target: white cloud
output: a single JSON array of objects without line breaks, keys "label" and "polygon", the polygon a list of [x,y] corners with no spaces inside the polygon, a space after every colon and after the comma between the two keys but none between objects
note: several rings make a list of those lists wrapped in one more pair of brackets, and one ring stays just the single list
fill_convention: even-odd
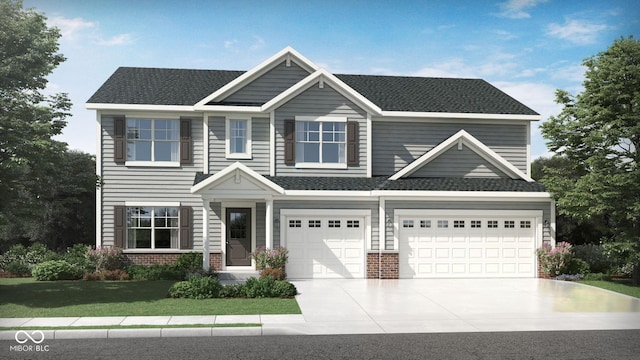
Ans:
[{"label": "white cloud", "polygon": [[62,36],[64,39],[73,40],[82,35],[84,30],[97,28],[98,24],[95,22],[85,21],[84,19],[77,17],[78,18],[69,19],[59,16],[54,16],[48,19],[48,24],[59,28]]},{"label": "white cloud", "polygon": [[508,0],[508,1],[498,4],[502,11],[493,15],[514,19],[518,19],[529,18],[531,17],[530,13],[525,10],[527,10],[534,7],[540,3],[546,2],[548,0]]},{"label": "white cloud", "polygon": [[102,39],[100,38],[94,41],[95,44],[105,46],[113,46],[128,45],[133,43],[133,39],[131,35],[132,34],[120,34],[108,39]]},{"label": "white cloud", "polygon": [[494,32],[500,39],[505,40],[510,40],[514,39],[519,37],[510,32],[502,30],[495,30]]},{"label": "white cloud", "polygon": [[594,24],[584,20],[576,20],[566,19],[564,25],[553,23],[548,26],[547,35],[566,40],[581,45],[595,43],[597,37],[600,32],[609,28],[609,26],[602,24]]},{"label": "white cloud", "polygon": [[238,43],[238,41],[237,39],[234,39],[230,40],[224,41],[224,48],[229,49],[233,47],[234,45]]},{"label": "white cloud", "polygon": [[116,35],[110,38],[105,39],[100,31],[98,22],[93,22],[85,20],[79,17],[73,18],[65,18],[61,16],[54,16],[48,19],[48,24],[59,28],[62,36],[61,40],[65,41],[78,42],[85,40],[89,41],[93,44],[104,46],[112,46],[127,45],[133,43],[133,38],[131,34],[127,34],[125,33]]},{"label": "white cloud", "polygon": [[262,38],[258,36],[254,36],[255,41],[254,44],[251,45],[249,49],[250,51],[254,51],[262,49],[264,47],[266,43],[265,42]]},{"label": "white cloud", "polygon": [[499,52],[494,52],[489,61],[470,64],[461,58],[454,58],[446,59],[438,63],[434,63],[422,68],[411,75],[417,76],[436,77],[482,78],[500,76],[505,76],[514,72],[519,65],[514,60],[516,56],[512,54]]}]

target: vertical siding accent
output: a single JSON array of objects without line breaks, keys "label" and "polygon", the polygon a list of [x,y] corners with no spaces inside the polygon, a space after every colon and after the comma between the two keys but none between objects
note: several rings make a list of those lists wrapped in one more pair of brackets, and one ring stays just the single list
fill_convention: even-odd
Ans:
[{"label": "vertical siding accent", "polygon": [[191,119],[180,117],[180,142],[179,146],[180,160],[180,164],[191,164],[193,161],[192,153],[191,136]]},{"label": "vertical siding accent", "polygon": [[124,116],[118,116],[114,118],[114,127],[115,125],[114,134],[114,161],[119,164],[124,164],[126,160],[126,120]]},{"label": "vertical siding accent", "polygon": [[295,165],[295,120],[287,119],[284,123],[285,130],[284,131],[284,163],[287,165]]},{"label": "vertical siding accent", "polygon": [[527,141],[526,125],[520,124],[479,124],[457,123],[443,120],[443,123],[425,122],[410,122],[399,120],[379,121],[374,118],[373,127],[372,171],[374,176],[385,176],[392,175],[448,138],[463,129],[522,171],[526,172],[528,166],[526,149]]},{"label": "vertical siding accent", "polygon": [[121,248],[125,248],[126,230],[126,206],[114,206],[114,246]]},{"label": "vertical siding accent", "polygon": [[283,105],[275,111],[276,144],[275,151],[275,176],[324,176],[367,177],[367,171],[366,166],[350,166],[346,169],[299,169],[285,162],[285,120],[293,119],[297,116],[311,116],[318,117],[327,116],[346,117],[349,122],[358,122],[358,145],[359,162],[366,164],[367,160],[366,146],[362,145],[367,142],[367,112],[343,96],[326,83],[320,89],[316,83],[288,102]]},{"label": "vertical siding accent", "polygon": [[298,66],[295,62],[292,62],[288,68],[286,65],[284,61],[275,67],[245,86],[221,101],[254,104],[263,104],[270,100],[309,75],[307,71]]},{"label": "vertical siding accent", "polygon": [[256,217],[256,248],[260,247],[264,247],[266,244],[266,236],[265,238],[266,230],[265,224],[266,216],[266,203],[256,203],[255,215]]},{"label": "vertical siding accent", "polygon": [[355,166],[359,165],[359,154],[358,147],[359,149],[358,136],[359,134],[358,127],[359,129],[358,122],[354,121],[348,121],[346,128],[347,144],[346,142],[347,150],[347,166]]},{"label": "vertical siding accent", "polygon": [[179,210],[179,235],[180,249],[193,249],[192,236],[192,225],[193,221],[192,216],[192,208],[187,206],[181,206]]}]

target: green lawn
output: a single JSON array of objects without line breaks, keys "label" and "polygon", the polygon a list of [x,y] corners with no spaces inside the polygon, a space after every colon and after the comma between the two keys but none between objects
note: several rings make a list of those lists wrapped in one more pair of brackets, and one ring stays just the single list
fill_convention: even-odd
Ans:
[{"label": "green lawn", "polygon": [[118,281],[108,282],[74,281],[40,282],[30,278],[20,279],[0,279],[0,318],[31,317],[70,317],[93,316],[136,316],[223,315],[286,314],[301,314],[296,299],[208,299],[204,300],[184,299],[171,299],[166,297],[168,290],[175,281]]},{"label": "green lawn", "polygon": [[631,280],[627,279],[621,280],[604,281],[598,280],[591,280],[579,281],[581,283],[620,293],[638,298],[640,298],[640,286],[634,286],[631,284]]}]

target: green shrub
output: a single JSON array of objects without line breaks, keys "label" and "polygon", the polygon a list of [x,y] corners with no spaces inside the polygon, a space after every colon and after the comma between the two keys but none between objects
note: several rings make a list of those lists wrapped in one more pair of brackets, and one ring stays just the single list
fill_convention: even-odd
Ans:
[{"label": "green shrub", "polygon": [[104,246],[93,249],[89,249],[86,253],[86,257],[94,266],[96,271],[107,270],[113,270],[120,269],[126,265],[126,259],[121,248],[108,246]]},{"label": "green shrub", "polygon": [[30,275],[31,271],[30,267],[26,264],[23,262],[14,261],[5,266],[5,269],[4,269],[7,273],[19,276]]},{"label": "green shrub", "polygon": [[119,269],[115,270],[104,270],[96,272],[85,272],[82,279],[88,281],[121,281],[130,280],[129,274],[123,270]]},{"label": "green shrub", "polygon": [[590,273],[585,275],[584,280],[592,280],[605,281],[609,281],[612,279],[611,278],[608,274],[602,273]]},{"label": "green shrub", "polygon": [[611,271],[616,274],[625,275],[632,275],[634,266],[640,264],[640,246],[636,241],[630,240],[623,240],[625,241],[620,241],[608,243],[603,243],[603,252],[612,262],[612,267]]},{"label": "green shrub", "polygon": [[590,244],[586,244],[582,245],[577,245],[573,247],[573,252],[576,257],[581,259],[587,262],[589,266],[591,272],[600,273],[607,273],[611,270],[612,262],[604,252],[602,245]]},{"label": "green shrub", "polygon": [[87,252],[91,250],[90,246],[83,244],[76,244],[68,248],[66,252],[62,255],[62,259],[73,265],[75,265],[81,268],[85,271],[95,271],[95,264],[90,261],[87,257]]},{"label": "green shrub", "polygon": [[243,284],[230,284],[222,287],[220,291],[219,296],[221,298],[238,298],[247,297],[246,292],[246,286]]},{"label": "green shrub", "polygon": [[59,258],[58,254],[46,248],[46,246],[40,243],[34,243],[28,248],[26,248],[20,244],[13,245],[9,250],[0,257],[0,269],[7,271],[6,267],[11,263],[18,263],[29,268],[29,273],[35,265],[44,261],[55,260]]},{"label": "green shrub", "polygon": [[585,261],[579,258],[572,258],[570,261],[567,271],[567,274],[573,275],[578,274],[580,274],[584,275],[590,273],[590,268],[589,264]]},{"label": "green shrub", "polygon": [[254,298],[273,297],[272,291],[273,289],[273,285],[275,281],[271,276],[258,278],[252,277],[246,280],[245,285],[245,290],[246,296],[250,298]]},{"label": "green shrub", "polygon": [[52,260],[43,262],[35,266],[32,271],[32,274],[35,279],[41,281],[70,280],[76,280],[82,278],[83,274],[83,270],[63,260]]},{"label": "green shrub", "polygon": [[295,285],[287,281],[276,280],[273,285],[272,291],[272,295],[278,297],[293,297],[298,294]]},{"label": "green shrub", "polygon": [[219,297],[222,286],[217,278],[207,276],[203,277],[193,276],[186,281],[182,281],[175,284],[169,289],[169,297],[174,298],[207,299]]},{"label": "green shrub", "polygon": [[273,268],[267,267],[260,272],[260,276],[263,277],[271,276],[274,280],[284,280],[286,279],[286,275],[285,271],[281,268]]},{"label": "green shrub", "polygon": [[269,249],[264,247],[260,247],[255,251],[251,254],[256,263],[256,270],[262,270],[269,267],[274,268],[284,268],[288,259],[288,250],[285,248],[280,246],[274,249]]},{"label": "green shrub", "polygon": [[131,279],[138,280],[175,280],[179,281],[184,280],[186,276],[184,271],[178,269],[172,265],[163,265],[158,264],[149,266],[141,265],[131,265],[126,267],[126,271],[129,275]]},{"label": "green shrub", "polygon": [[194,252],[187,253],[183,253],[179,255],[177,260],[174,266],[178,269],[187,272],[197,272],[203,269],[203,257],[202,253]]}]

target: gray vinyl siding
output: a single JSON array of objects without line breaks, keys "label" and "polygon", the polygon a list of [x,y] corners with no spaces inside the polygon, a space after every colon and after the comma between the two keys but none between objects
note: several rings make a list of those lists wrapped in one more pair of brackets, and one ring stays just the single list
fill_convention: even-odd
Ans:
[{"label": "gray vinyl siding", "polygon": [[[317,83],[279,108],[275,111],[276,143],[276,176],[335,176],[366,177],[366,165],[367,161],[366,144],[367,140],[366,121],[366,112],[326,84],[320,89]],[[357,121],[359,125],[359,166],[350,166],[346,169],[298,169],[293,166],[284,165],[284,121],[288,119],[295,119],[296,116],[334,116],[347,117],[349,121]]]},{"label": "gray vinyl siding", "polygon": [[209,117],[208,121],[209,131],[209,172],[213,174],[238,161],[249,167],[262,175],[269,175],[269,158],[270,154],[269,141],[269,118],[251,118],[252,155],[252,159],[226,159],[226,149],[225,145],[226,133],[226,121],[225,117]]},{"label": "gray vinyl siding", "polygon": [[374,119],[372,133],[373,142],[372,151],[373,160],[372,169],[372,175],[392,175],[456,133],[460,130],[466,131],[520,170],[526,173],[527,169],[527,128],[525,124],[471,124],[448,122],[439,123],[427,122],[378,121]]},{"label": "gray vinyl siding", "polygon": [[[387,200],[385,204],[386,214],[387,218],[394,219],[394,209],[410,209],[449,210],[457,209],[460,210],[478,210],[481,216],[483,210],[506,210],[510,211],[517,210],[543,210],[543,221],[547,220],[551,222],[550,215],[550,202],[515,202],[511,201],[505,202],[483,202],[461,201],[403,201]],[[393,249],[394,243],[394,224],[386,224],[386,249]],[[549,233],[548,229],[543,229],[543,242],[551,241],[551,237]]]},{"label": "gray vinyl siding", "polygon": [[119,165],[114,162],[114,123],[113,116],[102,116],[102,144],[101,148],[102,160],[102,229],[103,245],[114,245],[114,206],[124,206],[126,201],[135,202],[180,202],[181,206],[192,206],[194,219],[192,236],[194,249],[202,248],[202,201],[200,196],[191,194],[190,191],[196,172],[201,171],[203,162],[203,147],[202,120],[186,115],[194,119],[191,126],[194,164],[186,165],[175,168],[149,167],[128,167],[124,165]]},{"label": "gray vinyl siding", "polygon": [[409,177],[481,177],[490,178],[507,177],[502,171],[480,156],[468,147],[465,146],[459,151],[457,145],[454,146],[426,164]]},{"label": "gray vinyl siding", "polygon": [[233,102],[248,103],[263,104],[270,100],[309,75],[308,72],[300,67],[292,61],[289,68],[284,61],[283,62],[261,76],[247,85],[223,100],[225,102]]},{"label": "gray vinyl siding", "polygon": [[[274,201],[274,219],[280,219],[280,211],[283,209],[301,209],[300,213],[303,214],[302,209],[352,209],[371,210],[371,236],[372,248],[377,251],[379,243],[378,222],[378,201],[364,201],[360,202],[348,201],[313,201],[313,202],[304,200],[300,201],[295,201],[289,200],[287,201]],[[280,246],[280,227],[286,225],[279,221],[280,225],[274,227],[273,241],[275,246]]]},{"label": "gray vinyl siding", "polygon": [[222,206],[220,202],[214,202],[210,203],[211,210],[210,214],[209,231],[209,235],[210,251],[221,251],[222,225],[221,227],[222,221],[220,220],[224,218],[224,214],[222,214]]}]

